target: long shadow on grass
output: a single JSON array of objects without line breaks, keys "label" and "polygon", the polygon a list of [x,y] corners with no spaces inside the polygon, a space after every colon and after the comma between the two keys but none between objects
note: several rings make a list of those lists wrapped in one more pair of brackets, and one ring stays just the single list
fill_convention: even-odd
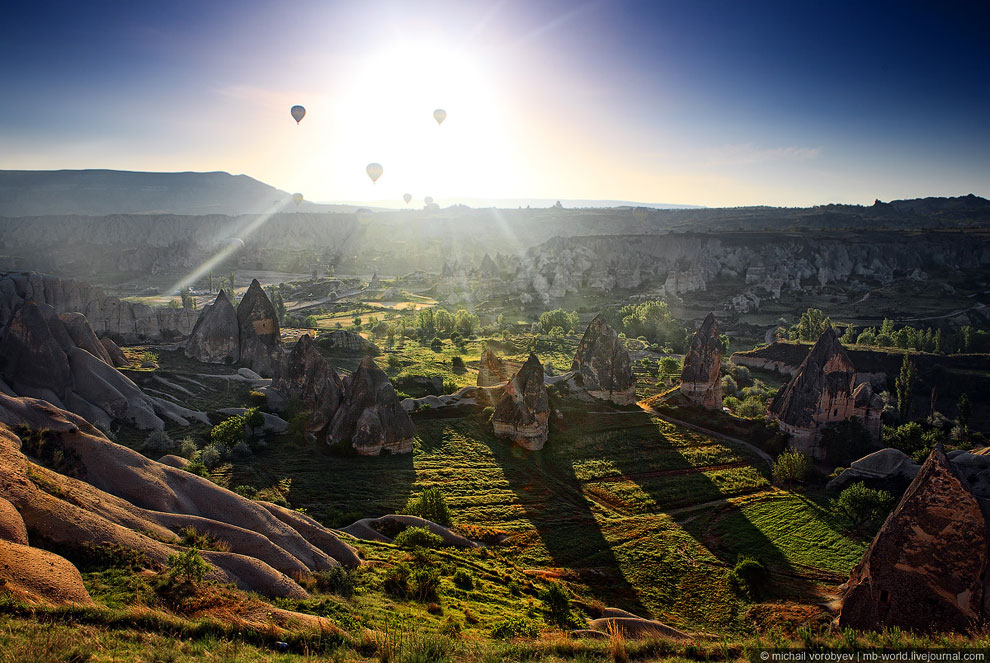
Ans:
[{"label": "long shadow on grass", "polygon": [[[621,511],[625,505],[628,515],[667,512],[695,505],[715,503],[696,512],[683,512],[675,517],[682,529],[730,567],[734,565],[740,552],[759,559],[775,573],[787,576],[787,589],[777,588],[787,595],[805,595],[811,591],[811,585],[797,576],[797,571],[778,547],[737,508],[728,507],[727,499],[741,493],[733,490],[729,480],[724,491],[711,476],[698,470],[686,454],[685,447],[668,438],[657,426],[657,421],[645,412],[625,412],[621,414],[599,415],[575,415],[587,420],[579,434],[613,431],[608,446],[594,451],[613,463],[621,475],[598,483],[608,491],[610,481],[627,482],[635,485],[653,503],[622,504],[621,493],[611,506]],[[754,458],[753,465],[766,475],[765,463]],[[730,534],[732,541],[716,535],[716,531]],[[747,452],[740,450],[738,456],[749,459]],[[684,435],[702,437],[689,431],[684,431]],[[717,511],[717,518],[712,517],[713,511]],[[745,468],[732,468],[730,472]]]},{"label": "long shadow on grass", "polygon": [[577,572],[581,580],[612,605],[640,614],[647,612],[634,586],[629,582],[603,533],[570,462],[560,462],[548,449],[532,452],[524,450],[507,441],[489,435],[486,440],[528,519],[536,529],[554,565]]}]

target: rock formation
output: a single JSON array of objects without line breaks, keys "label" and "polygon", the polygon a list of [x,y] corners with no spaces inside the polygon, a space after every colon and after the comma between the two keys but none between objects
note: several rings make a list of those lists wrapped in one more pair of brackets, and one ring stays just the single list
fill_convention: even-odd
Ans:
[{"label": "rock formation", "polygon": [[990,612],[986,572],[990,558],[990,540],[985,502],[972,493],[966,480],[948,461],[941,448],[937,445],[851,574],[845,588],[839,622],[839,626],[873,631],[893,627],[922,632],[937,631],[982,632]]},{"label": "rock formation", "polygon": [[867,382],[857,385],[855,368],[840,344],[832,327],[828,325],[791,380],[768,404],[767,417],[778,422],[781,430],[791,435],[793,446],[816,459],[823,459],[827,453],[820,443],[821,430],[824,426],[854,418],[860,418],[875,440],[879,440],[882,401],[872,390]]},{"label": "rock formation", "polygon": [[269,404],[274,408],[279,410],[292,401],[297,401],[312,414],[307,430],[317,434],[325,429],[332,419],[343,399],[343,383],[338,375],[319,352],[310,336],[305,333],[297,342],[293,349],[286,357],[275,377],[269,390]]},{"label": "rock formation", "polygon": [[230,364],[235,363],[240,360],[239,325],[237,315],[224,290],[220,290],[213,304],[204,307],[186,343],[184,350],[185,355],[205,363],[221,363]]},{"label": "rock formation", "polygon": [[692,339],[689,349],[684,358],[681,379],[680,392],[694,404],[705,409],[721,410],[722,404],[720,376],[722,348],[718,323],[713,313],[709,313]]},{"label": "rock formation", "polygon": [[478,273],[481,278],[488,279],[499,279],[500,275],[498,267],[487,252],[481,261]]},{"label": "rock formation", "polygon": [[195,414],[186,409],[143,393],[139,387],[112,366],[108,353],[98,356],[76,344],[74,337],[95,350],[105,349],[101,343],[94,341],[95,335],[84,317],[69,316],[72,334],[50,306],[29,301],[17,307],[6,329],[0,329],[0,380],[9,388],[4,392],[43,399],[55,405],[79,414],[91,422],[107,426],[114,420],[123,420],[139,428],[161,430],[164,426],[161,415],[184,425],[189,423],[185,417]]},{"label": "rock formation", "polygon": [[79,313],[85,316],[92,331],[99,335],[110,335],[129,344],[149,340],[166,340],[177,339],[190,333],[196,321],[197,313],[191,309],[153,308],[142,304],[130,303],[104,294],[102,290],[84,283],[33,272],[0,272],[0,328],[6,325],[14,311],[24,300],[51,306],[58,314]]},{"label": "rock formation", "polygon": [[497,385],[509,380],[505,361],[492,350],[486,346],[480,357],[477,381],[477,385],[481,387],[488,387]]},{"label": "rock formation", "polygon": [[113,366],[118,368],[126,366],[130,363],[121,349],[113,340],[108,337],[103,337],[100,341],[107,353]]},{"label": "rock formation", "polygon": [[327,442],[334,446],[349,445],[361,455],[378,455],[384,452],[396,454],[411,452],[415,432],[415,426],[407,413],[401,406],[395,391],[387,376],[377,365],[371,357],[365,357],[356,371],[344,380],[344,397],[331,422]]},{"label": "rock formation", "polygon": [[[230,552],[202,551],[209,565],[208,578],[271,596],[305,598],[306,592],[289,577],[343,564],[354,567],[361,563],[354,550],[307,516],[272,504],[248,500],[193,474],[150,460],[130,449],[110,442],[85,420],[40,400],[0,396],[0,499],[13,506],[20,516],[31,541],[45,541],[66,550],[82,546],[119,546],[145,555],[152,563],[164,564],[180,542],[175,532],[189,525],[227,544]],[[63,453],[28,456],[40,435],[49,451],[58,450]],[[18,427],[22,440],[12,429]]]},{"label": "rock formation", "polygon": [[239,330],[239,361],[245,364],[259,374],[269,376],[273,375],[281,360],[282,350],[277,312],[258,281],[254,278],[237,307],[237,319]]},{"label": "rock formation", "polygon": [[607,400],[620,405],[630,404],[636,402],[636,382],[632,371],[630,357],[614,329],[609,326],[600,313],[592,321],[587,328],[578,347],[570,369],[574,374],[574,379],[589,395],[602,400]]},{"label": "rock formation", "polygon": [[548,425],[550,409],[547,391],[544,385],[544,372],[541,362],[532,352],[525,363],[506,385],[504,394],[496,405],[492,420],[495,436],[512,439],[519,446],[531,450],[542,449],[548,437]]},{"label": "rock formation", "polygon": [[359,334],[346,330],[332,330],[334,331],[320,335],[319,342],[321,346],[328,350],[336,350],[358,354],[376,356],[382,353],[379,347]]}]

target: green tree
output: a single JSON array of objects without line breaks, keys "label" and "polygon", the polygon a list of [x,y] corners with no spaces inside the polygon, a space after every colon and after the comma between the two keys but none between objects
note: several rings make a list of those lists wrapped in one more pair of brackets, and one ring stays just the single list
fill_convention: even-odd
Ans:
[{"label": "green tree", "polygon": [[442,525],[451,525],[451,514],[442,491],[436,486],[426,488],[414,499],[407,504],[405,511],[408,515],[414,515]]},{"label": "green tree", "polygon": [[668,345],[680,351],[684,348],[687,335],[686,331],[673,317],[666,302],[659,300],[654,300],[636,304],[629,304],[618,311],[619,322],[626,335],[630,337],[644,336],[650,343]]},{"label": "green tree", "polygon": [[480,326],[480,320],[478,316],[463,309],[459,309],[454,315],[455,327],[456,331],[460,333],[463,337],[468,337],[474,334]]},{"label": "green tree", "polygon": [[246,419],[244,415],[235,415],[226,419],[215,426],[210,431],[210,437],[213,444],[230,449],[238,443],[244,441],[245,433]]},{"label": "green tree", "polygon": [[957,423],[964,431],[968,431],[970,418],[972,411],[970,401],[967,394],[962,393],[957,403]]},{"label": "green tree", "polygon": [[857,340],[857,336],[855,332],[855,326],[851,324],[847,324],[845,328],[843,334],[840,339],[841,343],[846,346],[854,344]]},{"label": "green tree", "polygon": [[568,312],[559,308],[550,311],[546,311],[540,315],[538,322],[541,329],[544,334],[549,334],[556,327],[560,327],[565,333],[575,330],[579,323],[579,318],[576,312]]},{"label": "green tree", "polygon": [[911,362],[909,356],[905,354],[900,371],[895,383],[897,396],[897,405],[900,416],[903,422],[907,420],[910,412],[913,383],[917,377],[917,370],[913,362]]},{"label": "green tree", "polygon": [[437,333],[445,335],[448,335],[454,331],[455,327],[455,318],[448,310],[441,308],[437,308],[434,315],[434,326]]},{"label": "green tree", "polygon": [[773,478],[775,483],[787,486],[806,481],[812,471],[812,462],[808,456],[792,448],[788,448],[778,456],[773,466]]},{"label": "green tree", "polygon": [[357,329],[361,329],[362,325],[362,318],[358,316],[355,316],[352,320],[352,325]]},{"label": "green tree", "polygon": [[855,532],[860,533],[866,525],[875,530],[881,524],[894,506],[894,500],[891,494],[886,491],[867,488],[863,482],[857,482],[844,489],[837,498],[830,501],[830,510],[832,514]]},{"label": "green tree", "polygon": [[167,575],[170,580],[182,583],[196,584],[202,582],[209,567],[196,547],[192,547],[182,552],[170,555],[167,561]]},{"label": "green tree", "polygon": [[789,336],[791,340],[814,341],[818,339],[827,327],[831,326],[831,322],[822,310],[814,308],[808,308],[800,317],[798,322],[789,331]]},{"label": "green tree", "polygon": [[556,582],[552,582],[538,594],[543,605],[546,616],[548,622],[562,628],[569,626],[571,621],[570,604],[570,599],[567,590],[561,583]]}]

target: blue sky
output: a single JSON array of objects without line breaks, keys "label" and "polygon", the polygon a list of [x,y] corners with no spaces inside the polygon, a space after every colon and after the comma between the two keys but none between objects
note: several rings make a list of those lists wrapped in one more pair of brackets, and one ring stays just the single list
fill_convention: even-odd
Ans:
[{"label": "blue sky", "polygon": [[[615,199],[710,205],[800,205],[937,195],[990,194],[990,48],[984,32],[990,16],[986,3],[698,2],[370,2],[153,2],[21,3],[6,9],[0,32],[0,169],[111,168],[139,170],[221,170],[247,174],[313,200],[395,200],[405,191],[444,200],[511,197]],[[386,172],[376,185],[363,175],[369,161],[382,162]],[[293,102],[306,105],[309,114],[297,128],[287,113]],[[431,121],[433,107],[445,107],[450,115],[441,128]]]}]

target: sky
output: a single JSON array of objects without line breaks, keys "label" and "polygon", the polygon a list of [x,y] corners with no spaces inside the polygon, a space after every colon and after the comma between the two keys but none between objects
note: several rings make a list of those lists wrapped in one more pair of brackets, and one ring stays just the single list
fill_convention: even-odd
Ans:
[{"label": "sky", "polygon": [[[602,199],[714,206],[858,203],[927,196],[990,195],[990,4],[971,2],[723,2],[362,0],[353,2],[252,0],[219,2],[35,2],[5,6],[0,33],[0,169],[112,169],[243,173],[313,201],[399,202],[403,193],[445,201],[525,198]],[[373,184],[364,172],[368,162],[382,163],[384,174]],[[297,126],[288,113],[293,103],[306,106],[307,115]],[[436,107],[448,111],[442,126],[432,119]]]}]

